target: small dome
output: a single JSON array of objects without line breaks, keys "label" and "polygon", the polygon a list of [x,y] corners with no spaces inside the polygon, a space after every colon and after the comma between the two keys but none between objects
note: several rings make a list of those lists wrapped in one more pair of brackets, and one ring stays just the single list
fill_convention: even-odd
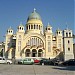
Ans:
[{"label": "small dome", "polygon": [[27,21],[32,20],[30,19],[35,19],[38,20],[36,19],[41,20],[41,18],[39,14],[35,11],[35,8],[34,10],[28,17]]}]

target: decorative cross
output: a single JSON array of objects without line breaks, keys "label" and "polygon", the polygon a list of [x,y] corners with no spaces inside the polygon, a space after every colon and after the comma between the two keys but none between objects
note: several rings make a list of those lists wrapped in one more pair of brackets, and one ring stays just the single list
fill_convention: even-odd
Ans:
[{"label": "decorative cross", "polygon": [[36,11],[35,7],[34,9],[34,13]]},{"label": "decorative cross", "polygon": [[49,23],[48,21],[48,25],[51,25]]},{"label": "decorative cross", "polygon": [[11,30],[11,25],[10,28]]},{"label": "decorative cross", "polygon": [[20,25],[22,25],[22,22],[20,22]]}]

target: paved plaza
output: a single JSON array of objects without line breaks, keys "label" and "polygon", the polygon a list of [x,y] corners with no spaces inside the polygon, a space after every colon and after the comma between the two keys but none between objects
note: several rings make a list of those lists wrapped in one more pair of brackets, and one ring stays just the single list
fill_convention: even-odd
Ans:
[{"label": "paved plaza", "polygon": [[46,66],[42,65],[44,66],[38,65],[11,65],[3,64],[5,65],[1,64],[0,65],[0,75],[75,75],[75,66],[70,67],[72,66],[65,67],[51,66]]}]

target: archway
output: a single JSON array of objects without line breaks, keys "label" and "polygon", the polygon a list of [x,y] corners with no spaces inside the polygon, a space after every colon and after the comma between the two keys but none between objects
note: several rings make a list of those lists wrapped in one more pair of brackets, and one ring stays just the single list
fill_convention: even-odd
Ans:
[{"label": "archway", "polygon": [[36,49],[33,49],[32,52],[32,57],[36,57],[37,53]]},{"label": "archway", "polygon": [[38,51],[38,57],[42,57],[43,55],[43,51],[44,50],[40,49]]},{"label": "archway", "polygon": [[26,57],[30,57],[30,49],[26,49],[25,55]]}]

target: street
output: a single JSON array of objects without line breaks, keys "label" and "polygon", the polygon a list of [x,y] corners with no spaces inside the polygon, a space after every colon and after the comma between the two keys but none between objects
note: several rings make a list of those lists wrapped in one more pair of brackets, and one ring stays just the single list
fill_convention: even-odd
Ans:
[{"label": "street", "polygon": [[0,75],[75,75],[75,66],[71,67],[73,66],[64,67],[52,66],[48,66],[42,65],[44,66],[40,65],[12,65],[14,64],[10,65],[4,64],[0,64]]}]

